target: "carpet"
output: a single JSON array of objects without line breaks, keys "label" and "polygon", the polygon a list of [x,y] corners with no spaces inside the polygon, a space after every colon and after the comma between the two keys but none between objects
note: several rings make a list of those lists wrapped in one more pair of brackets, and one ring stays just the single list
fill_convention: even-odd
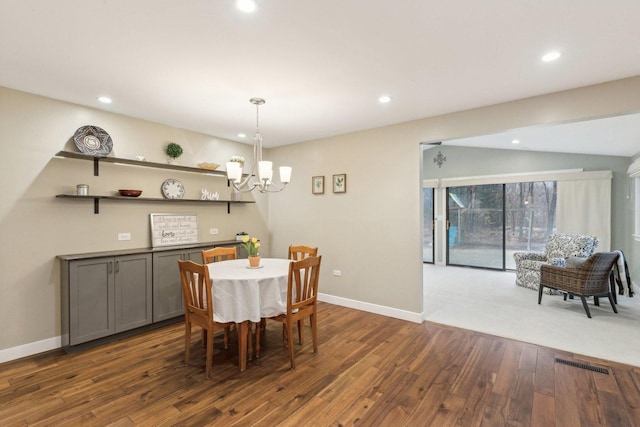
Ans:
[{"label": "carpet", "polygon": [[592,319],[587,317],[579,298],[565,301],[561,295],[543,295],[541,305],[537,304],[538,292],[515,285],[515,272],[509,271],[504,272],[463,267],[443,266],[424,264],[423,271],[425,320],[558,349],[640,367],[640,293],[631,298],[618,294],[618,314],[614,313],[607,299],[600,299],[600,306],[593,306],[593,297],[588,301]]}]

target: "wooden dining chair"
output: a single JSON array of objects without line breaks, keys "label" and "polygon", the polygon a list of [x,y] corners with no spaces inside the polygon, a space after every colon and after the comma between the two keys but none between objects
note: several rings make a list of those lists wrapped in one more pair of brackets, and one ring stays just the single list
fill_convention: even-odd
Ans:
[{"label": "wooden dining chair", "polygon": [[237,247],[217,247],[210,249],[206,250],[202,250],[202,259],[204,264],[221,261],[237,259]]},{"label": "wooden dining chair", "polygon": [[[203,264],[205,264],[222,261],[229,260],[237,259],[237,247],[233,246],[234,247],[217,247],[201,251]],[[226,327],[224,334],[224,340],[225,348],[229,347],[228,346],[230,330],[230,327]]]},{"label": "wooden dining chair", "polygon": [[[290,245],[288,249],[288,259],[293,260],[300,260],[310,256],[317,256],[318,248],[305,245]],[[304,320],[300,320],[298,324],[298,328],[299,340],[302,345],[303,342],[303,336],[301,331],[304,324]],[[283,331],[284,334],[284,328]]]},{"label": "wooden dining chair", "polygon": [[319,279],[320,266],[322,257],[310,256],[298,261],[292,261],[289,267],[287,297],[287,312],[277,316],[268,318],[283,323],[285,328],[290,357],[291,369],[295,369],[295,364],[293,340],[293,326],[294,322],[298,324],[299,332],[299,336],[301,336],[300,321],[306,317],[309,317],[311,321],[311,327],[313,347],[313,353],[317,354],[317,295]]},{"label": "wooden dining chair", "polygon": [[290,245],[288,249],[288,259],[293,260],[300,260],[305,258],[309,256],[317,256],[318,248],[311,247],[306,245]]},{"label": "wooden dining chair", "polygon": [[225,330],[225,340],[228,336],[230,323],[219,323],[214,320],[214,311],[212,293],[212,286],[208,270],[206,266],[192,261],[186,261],[178,260],[182,286],[185,310],[185,363],[189,363],[191,340],[191,331],[193,324],[202,328],[203,339],[206,343],[206,362],[205,369],[206,379],[210,378],[210,371],[213,360],[213,340],[214,332],[220,330]]}]

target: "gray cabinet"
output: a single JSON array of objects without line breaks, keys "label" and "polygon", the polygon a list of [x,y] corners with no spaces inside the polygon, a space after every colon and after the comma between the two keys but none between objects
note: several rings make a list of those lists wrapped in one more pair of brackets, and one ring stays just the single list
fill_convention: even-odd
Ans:
[{"label": "gray cabinet", "polygon": [[157,322],[175,317],[184,314],[184,308],[182,296],[181,280],[177,260],[191,260],[198,263],[202,263],[201,250],[208,248],[198,248],[196,249],[187,249],[158,252],[153,254],[153,321]]},{"label": "gray cabinet", "polygon": [[92,258],[62,263],[63,345],[75,345],[152,323],[152,262],[150,254],[136,254],[113,257]]},{"label": "gray cabinet", "polygon": [[134,255],[116,257],[114,266],[115,274],[115,302],[116,316],[115,321],[116,333],[147,325],[152,323],[152,312],[153,308],[152,299],[152,258],[150,254]]},{"label": "gray cabinet", "polygon": [[219,246],[237,246],[239,257],[247,257],[244,249],[236,240],[194,244],[177,248],[145,248],[58,256],[61,262],[62,346],[73,346],[134,329],[145,330],[172,321],[179,321],[184,310],[178,260],[190,260],[202,263],[201,250]]}]

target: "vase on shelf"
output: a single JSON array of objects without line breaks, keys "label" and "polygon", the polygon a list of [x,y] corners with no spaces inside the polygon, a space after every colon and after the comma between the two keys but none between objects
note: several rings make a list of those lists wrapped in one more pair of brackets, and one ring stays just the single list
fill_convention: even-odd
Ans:
[{"label": "vase on shelf", "polygon": [[249,266],[253,268],[256,268],[260,266],[260,259],[261,259],[260,255],[256,255],[258,256],[249,256],[248,258],[249,262]]}]

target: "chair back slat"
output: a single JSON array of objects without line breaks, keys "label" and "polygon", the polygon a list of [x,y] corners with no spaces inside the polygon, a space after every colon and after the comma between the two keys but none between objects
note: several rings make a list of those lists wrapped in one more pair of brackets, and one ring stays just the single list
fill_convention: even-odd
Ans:
[{"label": "chair back slat", "polygon": [[208,270],[206,266],[190,261],[182,261],[178,261],[180,271],[185,307],[185,316],[190,316],[196,325],[203,321],[208,322],[208,319],[213,320],[213,308],[211,283]]},{"label": "chair back slat", "polygon": [[300,260],[310,256],[317,257],[318,248],[305,245],[290,245],[288,249],[288,259],[293,260]]},{"label": "chair back slat", "polygon": [[289,268],[287,302],[287,309],[288,313],[315,305],[316,301],[319,279],[319,272],[322,257],[310,256],[298,261],[292,261]]},{"label": "chair back slat", "polygon": [[205,264],[227,260],[232,260],[237,259],[237,247],[217,247],[210,249],[206,250],[202,250],[202,256],[203,264]]}]

